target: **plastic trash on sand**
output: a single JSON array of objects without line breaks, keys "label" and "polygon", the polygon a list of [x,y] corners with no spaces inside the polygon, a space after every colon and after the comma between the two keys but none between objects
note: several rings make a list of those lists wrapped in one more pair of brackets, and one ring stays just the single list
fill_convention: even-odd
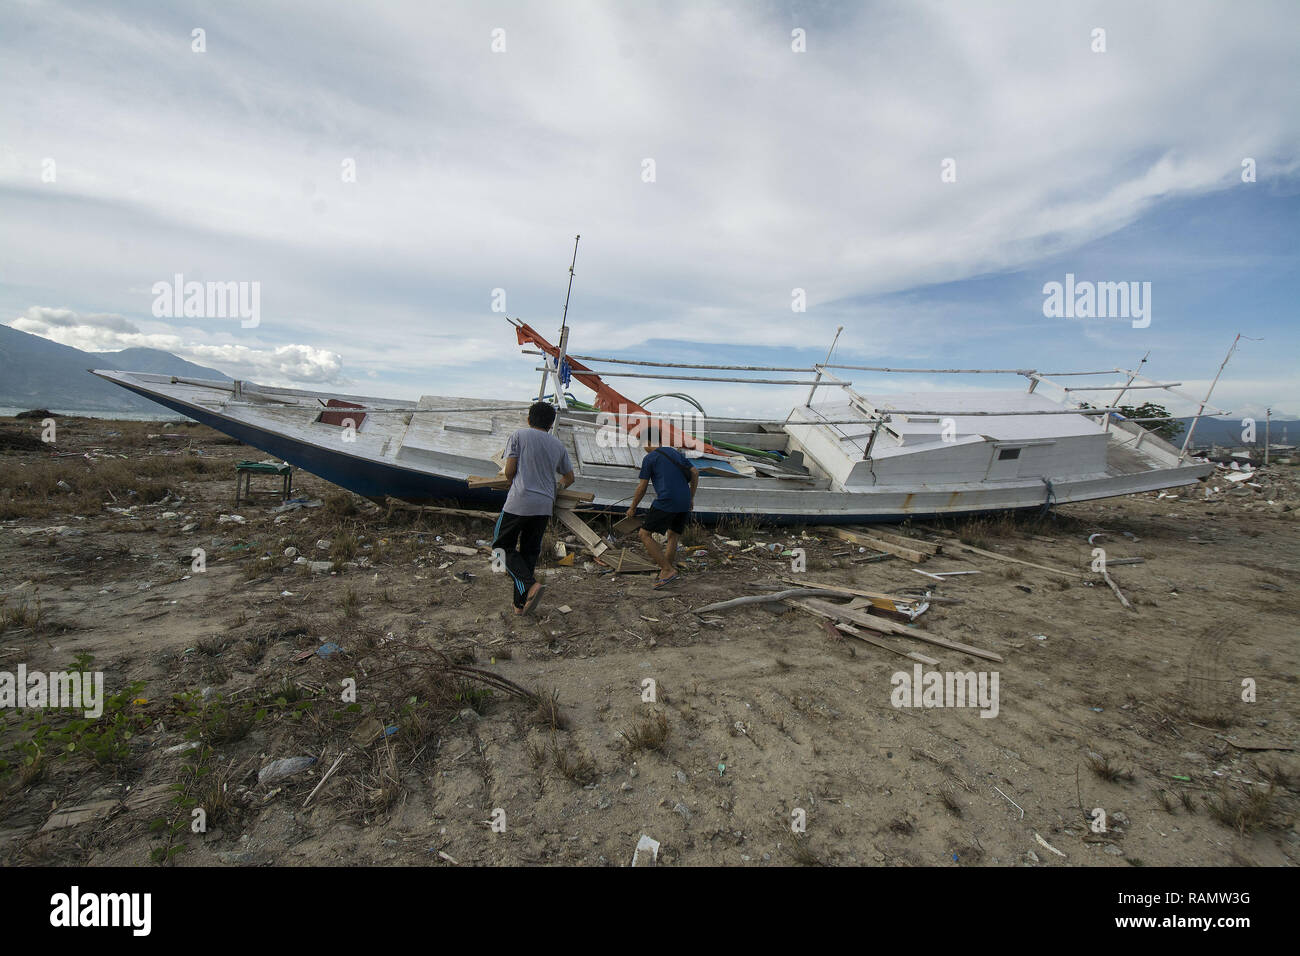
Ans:
[{"label": "plastic trash on sand", "polygon": [[641,866],[645,867],[657,865],[657,859],[660,843],[646,835],[642,833],[635,850],[631,865],[635,867]]},{"label": "plastic trash on sand", "polygon": [[282,780],[311,766],[316,762],[316,758],[307,756],[283,758],[274,761],[261,769],[258,774],[258,784],[267,785]]}]

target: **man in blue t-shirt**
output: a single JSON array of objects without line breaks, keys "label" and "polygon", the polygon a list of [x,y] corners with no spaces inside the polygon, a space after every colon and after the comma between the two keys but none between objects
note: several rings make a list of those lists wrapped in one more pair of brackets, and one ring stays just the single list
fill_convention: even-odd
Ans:
[{"label": "man in blue t-shirt", "polygon": [[[679,539],[685,528],[687,518],[692,509],[700,472],[675,448],[661,446],[657,428],[652,427],[647,434],[644,459],[639,474],[640,480],[627,513],[628,518],[633,516],[650,483],[654,485],[656,497],[638,534],[650,557],[661,568],[654,588],[662,588],[680,577],[673,564]],[[661,550],[652,533],[665,533],[667,546]]]}]

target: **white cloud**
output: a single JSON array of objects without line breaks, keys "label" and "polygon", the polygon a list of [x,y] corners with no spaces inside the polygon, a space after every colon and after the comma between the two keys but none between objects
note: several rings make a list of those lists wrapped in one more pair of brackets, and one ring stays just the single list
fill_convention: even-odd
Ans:
[{"label": "white cloud", "polygon": [[204,334],[194,329],[185,329],[186,337],[174,331],[143,331],[135,324],[118,315],[104,314],[81,315],[72,310],[60,308],[32,307],[9,323],[12,328],[89,352],[112,352],[127,348],[149,348],[164,351],[196,363],[215,368],[233,377],[250,379],[272,385],[313,384],[346,384],[342,357],[335,352],[306,345],[292,344],[257,348],[246,345],[195,341]]},{"label": "white cloud", "polygon": [[[235,370],[303,381],[336,380],[335,352],[360,374],[472,369],[490,385],[514,338],[488,305],[493,288],[508,289],[511,314],[553,330],[562,304],[571,235],[583,233],[573,311],[581,352],[633,346],[651,337],[789,347],[828,343],[837,324],[848,326],[840,350],[904,356],[999,335],[1001,327],[973,319],[843,305],[846,300],[1019,267],[1125,227],[1161,201],[1230,188],[1246,155],[1274,178],[1298,170],[1300,94],[1293,67],[1300,17],[1293,5],[958,3],[779,7],[746,3],[585,3],[559,15],[547,4],[338,4],[322,17],[315,2],[41,9],[38,42],[24,42],[24,9],[0,38],[0,83],[25,93],[0,99],[0,189],[8,190],[0,223],[0,259],[31,301],[79,301],[129,317],[148,315],[150,284],[179,272],[192,279],[260,281],[263,316],[257,342],[232,329],[195,336],[140,321],[137,330],[47,320],[48,336],[84,347],[219,348]],[[1033,346],[1016,332],[1008,363],[1030,364]],[[792,316],[791,288],[807,289],[810,312]],[[808,30],[808,53],[790,51],[791,27]],[[1108,52],[1090,52],[1091,29],[1108,29]],[[207,53],[190,52],[190,29],[207,29]],[[958,182],[941,183],[939,162],[956,158]],[[490,30],[505,28],[508,52],[492,54]],[[341,182],[342,161],[356,159],[357,183]],[[656,160],[657,182],[641,182],[644,158]],[[57,161],[57,181],[41,182],[45,159]]]}]

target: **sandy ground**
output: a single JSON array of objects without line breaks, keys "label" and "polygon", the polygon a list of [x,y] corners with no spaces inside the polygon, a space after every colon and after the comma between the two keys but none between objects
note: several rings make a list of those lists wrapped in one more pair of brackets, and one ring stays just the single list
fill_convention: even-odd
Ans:
[{"label": "sandy ground", "polygon": [[[695,529],[690,540],[706,549],[674,588],[654,592],[646,575],[606,575],[580,554],[570,568],[543,557],[548,592],[536,616],[514,618],[503,577],[490,571],[487,520],[389,512],[300,473],[294,490],[325,505],[276,514],[270,494],[234,510],[232,461],[264,456],[197,426],[63,420],[57,447],[72,484],[115,461],[155,466],[147,495],[119,485],[98,514],[68,513],[57,492],[38,500],[22,490],[50,460],[49,448],[0,451],[0,585],[0,671],[69,669],[87,653],[121,701],[98,723],[8,711],[0,735],[0,861],[7,864],[172,865],[531,864],[627,865],[642,834],[660,842],[660,865],[1291,865],[1299,857],[1296,596],[1300,583],[1297,468],[1277,464],[1252,487],[1205,497],[1202,487],[1061,508],[1047,519],[981,520],[950,526],[963,540],[1001,555],[1078,573],[1074,577],[952,550],[952,544],[924,563],[878,560],[818,529]],[[939,598],[913,628],[1001,654],[1001,664],[900,637],[895,642],[940,660],[939,671],[998,671],[1000,698],[995,718],[971,708],[895,708],[891,676],[914,663],[854,639],[834,639],[809,612],[761,603],[700,616],[692,608],[781,585],[792,561],[755,544],[805,548],[809,579],[892,593],[928,587]],[[482,668],[559,705],[557,709],[447,676],[446,665]],[[1111,568],[1129,610],[1089,567],[1093,546],[1145,562]],[[258,772],[276,758],[314,756],[315,765],[277,782],[258,783]],[[208,464],[200,475],[169,466],[196,455]],[[937,582],[912,570],[980,572]],[[2,420],[0,428],[36,434],[38,423]],[[354,679],[356,703],[340,698]]]}]

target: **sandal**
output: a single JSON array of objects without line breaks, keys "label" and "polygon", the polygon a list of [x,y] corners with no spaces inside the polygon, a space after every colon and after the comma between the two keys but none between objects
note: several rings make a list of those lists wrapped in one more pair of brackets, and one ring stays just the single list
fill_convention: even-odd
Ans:
[{"label": "sandal", "polygon": [[537,590],[528,597],[523,606],[523,614],[528,614],[535,608],[545,590],[545,585],[537,584]]}]

